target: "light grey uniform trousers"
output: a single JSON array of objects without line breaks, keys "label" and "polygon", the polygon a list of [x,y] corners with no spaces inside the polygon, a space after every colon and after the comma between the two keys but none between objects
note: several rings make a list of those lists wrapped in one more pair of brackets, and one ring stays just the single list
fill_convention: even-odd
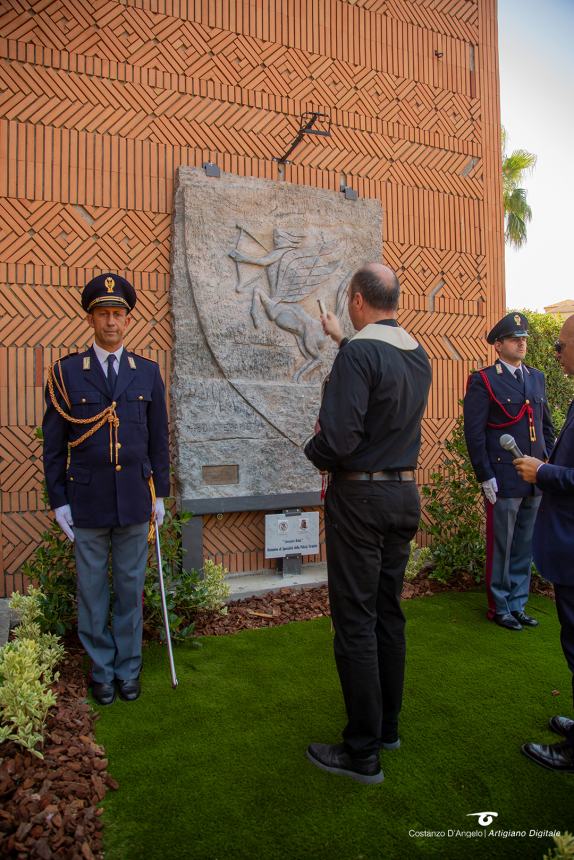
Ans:
[{"label": "light grey uniform trousers", "polygon": [[[92,680],[98,683],[111,683],[114,679],[129,680],[138,677],[141,667],[143,620],[143,592],[148,549],[147,537],[149,522],[122,527],[102,528],[74,528],[78,603],[78,636],[92,663]],[[111,552],[113,600],[111,627],[109,622],[110,590],[108,569]]]},{"label": "light grey uniform trousers", "polygon": [[535,521],[542,496],[532,496],[512,498],[498,497],[493,509],[493,550],[490,577],[487,564],[487,588],[489,592],[489,603],[497,614],[505,614],[515,611],[524,611],[529,595],[532,555],[532,538]]}]

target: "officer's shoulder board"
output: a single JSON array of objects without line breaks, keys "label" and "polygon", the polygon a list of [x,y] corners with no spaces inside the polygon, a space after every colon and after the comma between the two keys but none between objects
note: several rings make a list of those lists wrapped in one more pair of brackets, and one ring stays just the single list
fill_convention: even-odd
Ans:
[{"label": "officer's shoulder board", "polygon": [[[128,361],[132,360],[134,363],[142,361],[152,365],[153,366],[158,366],[156,361],[152,359],[147,358],[141,355],[130,354],[128,357]],[[132,364],[130,361],[130,367]]]}]

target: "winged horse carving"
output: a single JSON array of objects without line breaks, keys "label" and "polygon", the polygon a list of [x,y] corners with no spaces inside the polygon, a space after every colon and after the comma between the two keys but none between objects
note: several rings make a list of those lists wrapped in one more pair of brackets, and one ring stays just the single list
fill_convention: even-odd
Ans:
[{"label": "winged horse carving", "polygon": [[[291,379],[298,383],[321,363],[321,352],[328,340],[323,331],[320,321],[307,313],[300,303],[323,286],[340,265],[341,247],[337,240],[327,242],[321,234],[309,237],[302,233],[291,232],[276,228],[273,232],[273,248],[270,250],[244,228],[238,225],[239,233],[236,247],[228,254],[237,263],[237,281],[235,289],[239,293],[251,290],[251,317],[255,328],[259,328],[261,323],[261,307],[269,320],[276,324],[279,328],[292,334],[305,361],[297,370]],[[240,267],[242,263],[263,267],[267,275],[269,293],[262,287],[258,276],[242,283]],[[261,256],[245,253],[239,247],[245,234],[262,248],[264,252]]]}]

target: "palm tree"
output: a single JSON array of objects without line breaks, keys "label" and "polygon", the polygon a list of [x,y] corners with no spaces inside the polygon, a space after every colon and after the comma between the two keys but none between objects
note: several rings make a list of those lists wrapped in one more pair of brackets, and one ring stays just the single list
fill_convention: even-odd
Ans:
[{"label": "palm tree", "polygon": [[531,221],[532,211],[527,202],[527,190],[521,186],[525,174],[533,170],[537,159],[536,155],[522,149],[516,150],[507,156],[506,152],[507,134],[503,127],[502,132],[502,159],[503,199],[505,226],[505,242],[512,247],[519,248],[526,243],[527,235],[527,222]]}]

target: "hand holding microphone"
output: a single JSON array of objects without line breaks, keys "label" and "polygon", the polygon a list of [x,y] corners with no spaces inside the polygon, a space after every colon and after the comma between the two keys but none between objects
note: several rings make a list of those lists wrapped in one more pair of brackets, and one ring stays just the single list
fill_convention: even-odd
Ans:
[{"label": "hand holding microphone", "polygon": [[517,445],[515,440],[513,436],[509,434],[503,434],[500,438],[499,442],[502,448],[511,452],[516,459],[524,456],[523,454]]},{"label": "hand holding microphone", "polygon": [[519,449],[513,436],[509,434],[503,434],[500,438],[501,447],[511,452],[515,458],[513,464],[521,478],[530,483],[535,484],[538,468],[543,465],[543,461],[533,457],[524,455]]}]

